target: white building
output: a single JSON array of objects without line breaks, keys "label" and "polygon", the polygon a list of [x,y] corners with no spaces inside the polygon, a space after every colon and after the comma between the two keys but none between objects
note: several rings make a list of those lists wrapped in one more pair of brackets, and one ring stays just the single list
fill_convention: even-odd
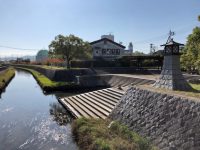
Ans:
[{"label": "white building", "polygon": [[124,56],[127,56],[132,55],[133,51],[133,46],[132,42],[130,42],[128,48],[128,50],[124,50]]},{"label": "white building", "polygon": [[129,45],[129,50],[125,50],[125,46],[124,46],[121,44],[114,41],[114,35],[113,35],[109,34],[111,35],[102,35],[100,40],[94,41],[90,43],[92,47],[93,53],[93,59],[107,59],[111,60],[112,59],[116,59],[121,57],[125,55],[131,55],[133,51],[133,46],[131,42]]}]

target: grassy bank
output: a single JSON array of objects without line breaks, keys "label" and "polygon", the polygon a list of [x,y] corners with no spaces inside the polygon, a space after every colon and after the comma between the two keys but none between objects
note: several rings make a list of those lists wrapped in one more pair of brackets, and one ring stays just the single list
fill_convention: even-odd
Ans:
[{"label": "grassy bank", "polygon": [[14,76],[15,74],[15,70],[13,68],[9,68],[4,71],[0,72],[0,94],[3,90],[8,84]]},{"label": "grassy bank", "polygon": [[200,84],[194,84],[190,83],[190,84],[192,87],[194,89],[198,91],[199,91],[200,94]]},{"label": "grassy bank", "polygon": [[49,92],[59,90],[57,91],[64,90],[65,90],[76,87],[75,83],[63,82],[59,82],[53,81],[48,78],[42,74],[32,69],[24,68],[20,67],[16,67],[16,68],[28,71],[29,72],[30,72],[37,81],[43,90]]},{"label": "grassy bank", "polygon": [[36,66],[39,67],[37,66],[47,69],[52,69],[57,70],[64,69],[68,69],[65,67],[53,66],[41,65]]},{"label": "grassy bank", "polygon": [[80,149],[83,150],[152,150],[154,149],[150,143],[145,139],[141,137],[136,133],[131,131],[125,126],[117,122],[112,122],[112,123],[108,120],[92,119],[88,119],[82,118],[74,121],[72,125],[72,131],[78,144]]}]

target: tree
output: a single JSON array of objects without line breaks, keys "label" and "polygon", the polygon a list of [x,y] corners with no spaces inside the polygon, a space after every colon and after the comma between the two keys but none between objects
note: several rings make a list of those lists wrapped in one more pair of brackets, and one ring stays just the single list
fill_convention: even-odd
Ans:
[{"label": "tree", "polygon": [[[186,70],[190,72],[196,72],[200,73],[200,59],[199,61],[200,57],[200,27],[195,27],[193,30],[192,34],[189,35],[187,39],[187,41],[185,47],[183,51],[183,55],[181,57],[181,61],[182,67]],[[200,21],[200,16],[198,17],[199,19]]]},{"label": "tree", "polygon": [[53,40],[49,46],[50,52],[48,53],[52,56],[50,57],[60,57],[64,59],[67,63],[67,68],[70,68],[70,61],[74,59],[84,59],[91,58],[92,50],[92,49],[89,43],[87,42],[85,42],[80,38],[73,35],[65,36],[61,35],[57,35],[59,36],[56,36],[54,40]]},{"label": "tree", "polygon": [[144,53],[139,51],[136,51],[131,54],[134,56],[144,56],[145,54]]}]

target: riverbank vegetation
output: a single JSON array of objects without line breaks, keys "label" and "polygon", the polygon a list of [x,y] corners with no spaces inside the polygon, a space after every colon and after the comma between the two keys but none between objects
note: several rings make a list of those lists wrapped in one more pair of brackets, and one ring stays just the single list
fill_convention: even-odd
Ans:
[{"label": "riverbank vegetation", "polygon": [[[181,57],[181,65],[183,69],[190,73],[196,73],[200,74],[200,27],[198,26],[194,28],[192,33],[188,36],[187,41],[187,42],[183,51],[183,55]],[[200,22],[200,19],[199,20]]]},{"label": "riverbank vegetation", "polygon": [[194,90],[197,90],[200,94],[200,84],[194,84],[190,83],[190,84]]},{"label": "riverbank vegetation", "polygon": [[149,142],[149,141],[141,137],[136,133],[131,131],[125,126],[117,122],[112,122],[108,120],[79,118],[81,119],[79,119],[75,120],[72,125],[72,131],[79,146],[81,150],[151,150],[155,149]]},{"label": "riverbank vegetation", "polygon": [[49,92],[59,90],[65,90],[70,88],[74,88],[72,87],[76,86],[75,83],[67,82],[59,82],[53,81],[48,78],[44,75],[32,69],[25,68],[19,67],[17,67],[17,68],[28,71],[29,72],[30,72],[37,81],[41,87],[44,91]]},{"label": "riverbank vegetation", "polygon": [[15,70],[13,68],[9,68],[5,70],[0,72],[0,93],[1,93],[3,89],[4,89],[14,76],[15,74]]},{"label": "riverbank vegetation", "polygon": [[72,66],[70,64],[71,60],[76,59],[87,59],[92,57],[92,49],[90,44],[82,39],[74,35],[70,34],[69,36],[59,35],[56,36],[54,40],[50,43],[49,48],[50,49],[49,54],[51,58],[58,57],[59,59],[59,57],[65,60],[68,69],[69,68]]},{"label": "riverbank vegetation", "polygon": [[57,70],[68,69],[65,67],[55,66],[41,65],[42,64],[38,65],[39,64],[35,65],[37,64],[17,64],[16,66],[16,64],[13,66],[22,67],[24,68],[24,66],[28,68],[29,67],[34,67],[48,69],[53,70]]}]

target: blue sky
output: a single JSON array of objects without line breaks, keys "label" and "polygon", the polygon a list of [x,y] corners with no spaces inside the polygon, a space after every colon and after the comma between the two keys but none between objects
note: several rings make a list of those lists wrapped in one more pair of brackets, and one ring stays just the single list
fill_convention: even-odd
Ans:
[{"label": "blue sky", "polygon": [[[165,43],[167,39],[167,34],[170,29],[176,33],[175,40],[179,42],[185,43],[187,35],[191,33],[193,28],[200,24],[197,20],[197,16],[200,15],[200,0],[153,0],[149,1],[145,0],[0,0],[0,45],[5,46],[29,49],[38,49],[47,48],[56,35],[61,34],[65,35],[74,34],[90,42],[99,39],[102,34],[109,34],[110,32],[115,35],[115,42],[122,42],[127,47],[129,42],[133,42],[134,50],[139,50],[148,53],[149,51],[149,44],[152,43],[158,45]],[[0,56],[11,55],[16,55],[35,54],[37,50],[13,50],[9,48],[0,47]]]}]

